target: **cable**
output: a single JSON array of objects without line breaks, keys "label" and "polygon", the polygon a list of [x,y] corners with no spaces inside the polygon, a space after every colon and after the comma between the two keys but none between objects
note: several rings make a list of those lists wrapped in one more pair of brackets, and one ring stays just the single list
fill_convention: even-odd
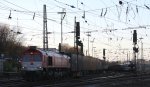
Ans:
[{"label": "cable", "polygon": [[13,3],[6,0],[2,0],[4,1],[15,6],[25,10],[33,13],[35,12],[29,11],[29,10],[17,5]]},{"label": "cable", "polygon": [[[95,14],[97,18],[99,16],[99,14],[96,14],[96,11],[102,10],[101,9],[87,10],[85,12],[89,13],[91,14],[94,15],[95,18]],[[20,13],[23,13],[23,14],[28,14],[33,16],[33,12],[32,11],[31,12],[26,9],[26,10],[24,9],[23,10],[25,10],[24,12],[23,11],[22,12],[20,11]],[[64,24],[66,27],[72,28],[72,26],[75,26],[70,23],[69,24]],[[76,13],[77,12],[79,14],[78,12],[83,12],[84,10],[80,9],[80,11],[70,11],[70,12],[75,12]],[[56,23],[61,24],[56,20],[47,19],[50,20]],[[107,17],[104,17],[105,21],[108,21],[111,20],[109,18],[107,19]],[[90,26],[92,26],[93,23],[92,23],[92,21],[90,21],[90,20],[86,19],[87,21],[90,21],[89,23],[91,23]],[[37,17],[42,18],[41,14],[39,14],[38,15],[36,14]],[[84,29],[90,29],[90,28],[80,27]],[[121,21],[115,20],[115,19],[112,19],[114,21],[114,20],[118,22],[120,22]],[[10,8],[4,8],[8,10],[10,10]],[[19,10],[16,10],[16,13],[18,11],[19,12]],[[90,13],[90,12],[93,12],[93,13]],[[34,22],[37,22],[34,20]],[[124,24],[127,24],[124,22]],[[38,23],[37,24],[42,25]],[[94,27],[95,25],[93,25]],[[71,27],[69,27],[70,25]],[[126,30],[128,30],[127,28]],[[93,14],[93,13],[95,13]],[[131,24],[131,25],[133,25]],[[93,30],[91,29],[91,30]],[[6,1],[6,0],[5,0]],[[12,4],[12,3],[11,4]],[[70,5],[71,6],[71,5]],[[19,8],[20,8],[20,7]],[[71,7],[72,8],[72,7]],[[78,9],[78,8],[77,8]],[[68,12],[67,13],[68,13]],[[74,13],[73,13],[74,14]],[[100,27],[100,26],[99,26]],[[42,31],[42,30],[41,31]]]},{"label": "cable", "polygon": [[[50,20],[54,22],[56,22],[56,20],[53,20],[48,18],[48,20]],[[20,12],[24,12],[22,11],[15,10],[13,11]],[[11,2],[11,4],[12,4],[12,3]],[[13,5],[14,5],[14,4],[13,3]],[[19,5],[19,7],[20,7],[20,6]],[[22,8],[22,7],[21,6],[21,8]],[[88,12],[88,11],[87,10],[87,12]],[[57,21],[57,23],[58,23],[58,22]]]}]

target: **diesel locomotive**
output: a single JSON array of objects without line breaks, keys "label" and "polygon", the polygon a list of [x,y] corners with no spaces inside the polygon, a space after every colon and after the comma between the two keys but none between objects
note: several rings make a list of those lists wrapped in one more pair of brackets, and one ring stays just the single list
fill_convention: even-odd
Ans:
[{"label": "diesel locomotive", "polygon": [[32,46],[27,49],[27,51],[26,49],[22,55],[21,60],[21,64],[22,70],[21,68],[22,76],[27,80],[34,80],[42,78],[50,78],[48,79],[55,78],[59,78],[67,76],[81,76],[87,74],[93,73],[97,73],[102,71],[106,69],[106,64],[104,60],[101,60],[97,58],[95,58],[88,56],[73,54],[69,54],[61,53],[58,51],[46,51],[39,49],[38,50],[35,46]]}]

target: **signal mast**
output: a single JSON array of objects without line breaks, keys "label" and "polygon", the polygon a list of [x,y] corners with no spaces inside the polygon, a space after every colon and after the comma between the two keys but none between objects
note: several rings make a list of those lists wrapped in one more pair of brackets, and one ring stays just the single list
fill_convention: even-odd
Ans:
[{"label": "signal mast", "polygon": [[136,30],[134,30],[133,35],[133,41],[134,47],[133,48],[134,58],[135,70],[136,71],[137,69],[136,64],[137,66],[136,61],[137,63],[136,58],[136,53],[138,53],[138,48],[136,47],[137,43],[137,34]]}]

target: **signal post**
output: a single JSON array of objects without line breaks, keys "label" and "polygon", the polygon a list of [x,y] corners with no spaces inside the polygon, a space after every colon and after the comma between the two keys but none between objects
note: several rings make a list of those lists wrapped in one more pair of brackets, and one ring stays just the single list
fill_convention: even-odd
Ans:
[{"label": "signal post", "polygon": [[136,59],[137,61],[136,55],[138,52],[138,48],[136,47],[137,43],[137,34],[136,30],[134,30],[133,35],[133,46],[134,44],[133,50],[134,60],[135,70],[136,73],[137,69],[137,62]]}]

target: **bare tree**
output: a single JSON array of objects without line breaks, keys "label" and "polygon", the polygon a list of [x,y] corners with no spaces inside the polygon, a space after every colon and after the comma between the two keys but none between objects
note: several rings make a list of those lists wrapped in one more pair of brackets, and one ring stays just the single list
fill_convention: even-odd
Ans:
[{"label": "bare tree", "polygon": [[[73,48],[75,47],[72,47],[68,44],[62,44],[62,52],[75,54],[77,53],[77,47]],[[81,49],[79,46],[78,49],[79,54],[82,54]]]},{"label": "bare tree", "polygon": [[21,33],[17,31],[18,32],[14,32],[14,31],[10,29],[8,25],[0,24],[0,39],[1,37],[0,42],[0,54],[4,54],[10,57],[14,57],[19,56],[22,51],[24,47],[23,47],[21,42],[22,40],[23,42],[22,37],[18,38],[18,34],[22,34]]}]

